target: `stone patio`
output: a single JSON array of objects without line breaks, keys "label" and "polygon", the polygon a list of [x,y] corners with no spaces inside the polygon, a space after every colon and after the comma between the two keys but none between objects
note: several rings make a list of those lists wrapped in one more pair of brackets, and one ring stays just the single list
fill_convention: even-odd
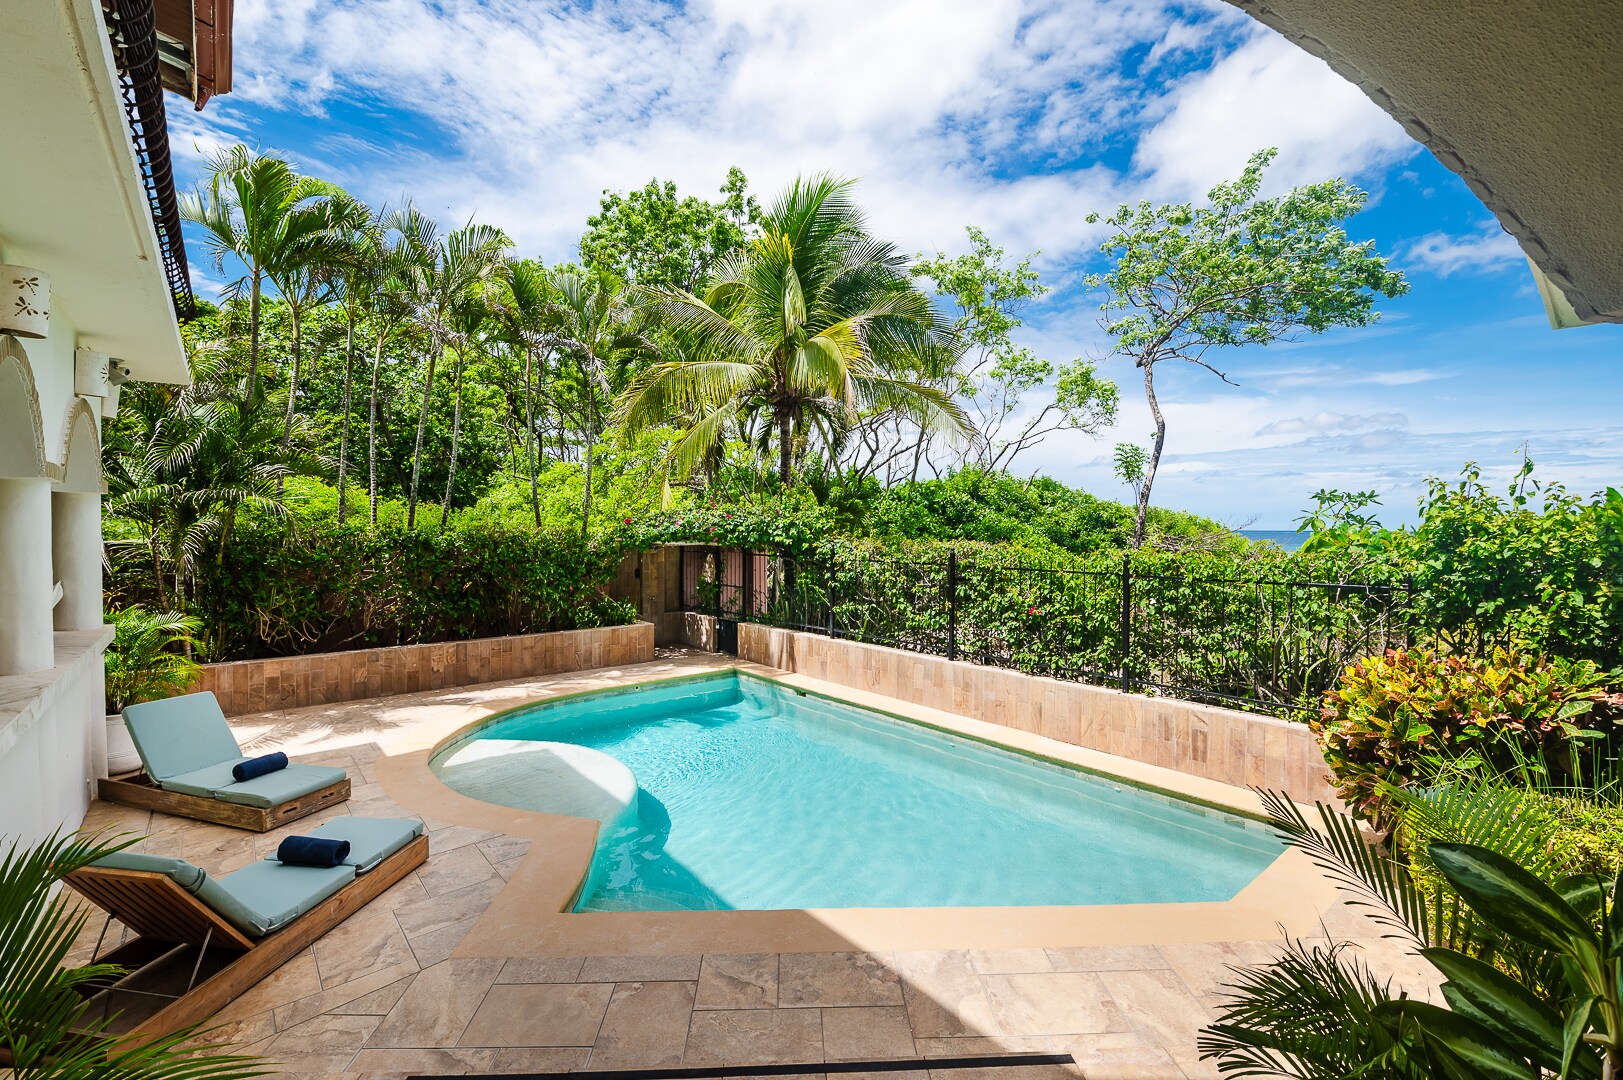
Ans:
[{"label": "stone patio", "polygon": [[[264,836],[96,802],[85,826],[147,834],[139,849],[184,857],[213,873],[225,873],[273,851],[281,838],[334,814],[425,817],[432,851],[426,864],[231,1005],[203,1042],[229,1042],[281,1064],[284,1076],[375,1078],[475,1072],[539,1072],[713,1064],[744,1065],[1040,1051],[1070,1053],[1084,1078],[1174,1078],[1218,1076],[1195,1052],[1196,1033],[1210,1019],[1229,965],[1267,961],[1277,940],[905,951],[848,950],[685,954],[679,941],[637,941],[634,933],[613,956],[468,955],[460,946],[525,862],[532,842],[524,837],[435,818],[394,800],[379,779],[387,747],[398,732],[467,700],[471,688],[236,718],[239,739],[251,750],[287,749],[296,760],[343,766],[355,782],[349,803]],[[1431,973],[1345,904],[1325,912],[1322,932],[1360,942],[1364,959],[1418,996],[1434,997]],[[605,670],[476,688],[506,702],[625,681],[626,673]],[[1054,1067],[1011,1070],[1007,1080],[1054,1080],[1077,1071]],[[1004,1080],[982,1072],[934,1073],[935,1080]],[[94,918],[77,959],[87,959],[102,920]],[[901,1080],[927,1080],[922,1072],[883,1074]],[[685,664],[680,656],[642,668]]]}]

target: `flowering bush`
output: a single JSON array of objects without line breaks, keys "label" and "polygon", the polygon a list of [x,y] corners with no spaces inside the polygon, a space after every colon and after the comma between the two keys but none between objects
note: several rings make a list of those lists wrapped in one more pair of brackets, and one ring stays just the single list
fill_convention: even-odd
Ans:
[{"label": "flowering bush", "polygon": [[1341,797],[1362,817],[1386,825],[1384,792],[1388,786],[1431,783],[1448,770],[1488,770],[1504,774],[1540,772],[1557,784],[1581,779],[1616,748],[1623,723],[1623,694],[1607,689],[1618,674],[1604,672],[1591,662],[1532,657],[1497,648],[1487,659],[1437,655],[1427,651],[1390,651],[1349,666],[1313,724]]}]

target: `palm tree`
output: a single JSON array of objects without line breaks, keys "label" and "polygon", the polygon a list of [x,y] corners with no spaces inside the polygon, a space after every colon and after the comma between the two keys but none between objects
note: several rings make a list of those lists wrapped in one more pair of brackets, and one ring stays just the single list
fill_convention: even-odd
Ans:
[{"label": "palm tree", "polygon": [[552,284],[546,268],[534,260],[513,260],[503,276],[503,289],[496,303],[499,336],[510,348],[523,356],[523,406],[525,433],[525,445],[532,512],[537,528],[541,525],[537,480],[538,458],[534,409],[534,390],[538,361],[551,344],[550,324],[553,307]]},{"label": "palm tree", "polygon": [[[280,486],[288,474],[313,475],[323,472],[321,462],[301,448],[311,440],[307,420],[295,419],[293,445],[284,445],[282,425],[267,402],[250,402],[242,380],[229,371],[225,350],[204,348],[192,356],[193,384],[181,388],[141,383],[132,393],[131,423],[109,434],[106,447],[107,515],[139,522],[147,532],[159,607],[185,610],[187,589],[199,560],[210,554],[222,559],[239,513],[248,507],[276,517],[286,514]],[[166,572],[174,588],[172,596],[165,591]]]},{"label": "palm tree", "polygon": [[411,286],[432,256],[432,250],[421,243],[424,237],[433,234],[433,224],[408,201],[398,210],[381,214],[374,234],[368,242],[366,254],[371,264],[371,286],[367,294],[371,324],[375,335],[370,380],[368,415],[368,474],[369,518],[376,526],[379,506],[377,439],[379,416],[379,386],[383,353],[388,343],[410,320],[412,315]]},{"label": "palm tree", "polygon": [[452,308],[449,323],[451,331],[448,341],[454,356],[453,424],[446,490],[442,503],[440,527],[443,532],[448,523],[456,476],[460,444],[464,377],[470,354],[478,352],[482,346],[482,339],[491,323],[493,295],[499,292],[499,278],[507,265],[504,259],[493,268],[494,288],[491,280],[481,281],[472,286]]},{"label": "palm tree", "polygon": [[929,429],[956,436],[969,428],[964,414],[944,391],[907,376],[938,367],[938,352],[960,348],[947,323],[908,279],[904,259],[892,245],[869,236],[859,209],[849,200],[850,182],[822,176],[797,179],[761,220],[761,235],[721,263],[702,298],[680,290],[647,290],[647,299],[680,344],[684,356],[651,367],[620,399],[616,412],[628,432],[680,420],[687,424],[670,451],[669,468],[684,476],[703,460],[739,416],[770,422],[768,437],[777,443],[779,479],[786,484],[792,478],[797,444],[804,445],[814,427],[834,439],[863,408],[892,407]]},{"label": "palm tree", "polygon": [[427,335],[429,345],[414,448],[408,502],[408,528],[414,527],[421,468],[421,457],[437,362],[456,332],[451,320],[457,308],[474,289],[492,278],[504,264],[503,254],[511,244],[505,233],[494,227],[470,224],[440,239],[434,222],[417,214],[408,240],[421,254],[404,267],[414,323]]},{"label": "palm tree", "polygon": [[303,264],[310,249],[323,243],[332,225],[324,205],[341,191],[325,181],[299,175],[288,162],[275,156],[254,154],[240,144],[209,159],[207,185],[180,198],[182,217],[204,228],[215,269],[223,271],[228,256],[240,261],[246,271],[228,286],[228,295],[239,299],[246,291],[249,307],[249,403],[257,402],[259,395],[260,306],[264,281]]},{"label": "palm tree", "polygon": [[653,356],[654,344],[644,332],[647,316],[631,303],[622,282],[606,273],[565,269],[551,274],[553,298],[550,321],[551,345],[574,367],[581,394],[581,424],[584,446],[582,520],[583,533],[588,529],[593,491],[593,460],[602,429],[602,404],[612,400],[615,386],[624,383],[625,375],[637,358]]}]

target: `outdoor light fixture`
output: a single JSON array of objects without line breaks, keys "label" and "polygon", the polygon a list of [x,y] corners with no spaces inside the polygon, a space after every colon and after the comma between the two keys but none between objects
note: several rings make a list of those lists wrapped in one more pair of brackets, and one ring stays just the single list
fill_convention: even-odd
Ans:
[{"label": "outdoor light fixture", "polygon": [[50,283],[49,276],[34,268],[0,263],[0,333],[9,333],[19,337],[38,339],[46,338],[48,334]]},{"label": "outdoor light fixture", "polygon": [[107,354],[80,346],[75,353],[75,380],[74,391],[78,396],[99,398],[107,395],[109,384],[109,369],[112,360]]}]

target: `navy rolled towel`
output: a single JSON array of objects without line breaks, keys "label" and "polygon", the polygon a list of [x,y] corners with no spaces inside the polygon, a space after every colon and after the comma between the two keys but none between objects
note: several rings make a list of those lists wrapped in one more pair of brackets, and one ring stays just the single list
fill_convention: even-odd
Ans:
[{"label": "navy rolled towel", "polygon": [[349,855],[351,846],[349,841],[309,836],[289,836],[280,843],[277,853],[277,859],[284,864],[319,867],[334,867],[340,865]]},{"label": "navy rolled towel", "polygon": [[232,774],[235,781],[242,782],[273,772],[285,769],[288,765],[288,759],[285,753],[276,752],[247,759],[233,766]]}]

